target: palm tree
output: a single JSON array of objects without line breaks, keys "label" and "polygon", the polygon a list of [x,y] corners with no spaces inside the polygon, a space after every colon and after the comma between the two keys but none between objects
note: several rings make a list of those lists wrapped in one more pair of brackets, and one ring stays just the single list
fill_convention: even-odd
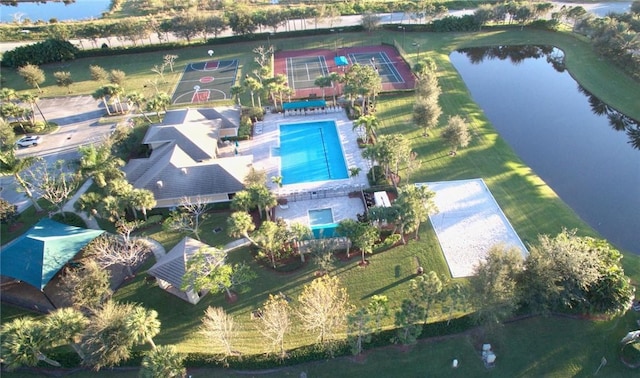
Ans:
[{"label": "palm tree", "polygon": [[161,345],[145,354],[142,361],[140,373],[140,378],[167,378],[184,377],[186,374],[186,370],[184,366],[184,357],[177,353],[174,346],[170,346]]},{"label": "palm tree", "polygon": [[349,239],[350,243],[347,243],[347,249],[346,253],[348,257],[350,254],[350,247],[353,241],[357,235],[359,224],[360,223],[352,219],[345,219],[340,221],[336,230],[337,234]]},{"label": "palm tree", "polygon": [[374,137],[375,137],[377,128],[379,127],[380,123],[376,116],[372,114],[367,114],[359,117],[354,124],[353,129],[360,127],[364,129],[366,137],[365,143],[369,143],[372,142]]},{"label": "palm tree", "polygon": [[26,102],[30,105],[32,117],[31,122],[32,125],[35,125],[35,110],[37,109],[46,125],[47,121],[39,106],[38,107],[37,102],[39,98],[38,96],[30,93],[25,93],[20,96],[20,99],[25,102]]},{"label": "palm tree", "polygon": [[130,199],[132,207],[141,209],[145,220],[147,220],[147,210],[154,208],[157,204],[154,195],[150,190],[144,189],[134,189],[131,194]]},{"label": "palm tree", "polygon": [[244,237],[257,247],[258,245],[249,235],[249,233],[255,230],[255,225],[251,216],[249,213],[242,211],[238,211],[231,214],[227,221],[227,231],[229,236],[234,237]]},{"label": "palm tree", "polygon": [[20,173],[34,164],[39,159],[36,157],[28,157],[20,158],[16,157],[14,148],[0,154],[0,173],[13,175],[16,181],[33,204],[33,205],[37,212],[41,212],[42,209],[34,197],[29,185],[22,177]]},{"label": "palm tree", "polygon": [[132,304],[119,304],[112,301],[108,301],[99,309],[95,311],[88,326],[83,336],[82,343],[82,347],[86,355],[83,364],[90,366],[97,370],[105,366],[112,366],[130,358],[131,354],[131,349],[136,340],[136,336],[131,333],[129,328],[126,323],[134,307]]},{"label": "palm tree", "polygon": [[245,78],[245,83],[244,83],[247,87],[250,93],[252,102],[252,107],[255,107],[255,93],[258,92],[258,106],[261,107],[261,100],[259,92],[262,90],[263,86],[261,82],[254,78],[247,75]]},{"label": "palm tree", "polygon": [[78,151],[80,155],[80,172],[86,176],[92,177],[94,181],[100,188],[104,188],[108,182],[124,176],[123,172],[119,168],[125,165],[123,160],[114,156],[111,151],[111,143],[107,141],[99,145],[90,144],[78,147]]},{"label": "palm tree", "polygon": [[113,103],[114,109],[115,112],[124,113],[124,109],[121,100],[121,96],[125,95],[124,89],[120,85],[116,84],[110,84],[103,86],[105,92],[109,97],[109,101]]},{"label": "palm tree", "polygon": [[332,80],[330,76],[320,76],[315,79],[314,84],[316,86],[321,88],[322,92],[322,97],[324,101],[325,99],[325,88],[331,86],[332,82]]},{"label": "palm tree", "polygon": [[288,232],[294,244],[295,248],[298,252],[300,254],[301,262],[305,262],[304,252],[300,250],[300,241],[311,238],[313,234],[310,228],[306,225],[298,222],[293,222],[295,223],[290,224]]},{"label": "palm tree", "polygon": [[144,117],[148,122],[151,122],[151,120],[147,115],[144,109],[143,105],[144,105],[146,100],[143,94],[139,92],[135,91],[128,93],[126,97],[128,101],[136,106],[136,108]]},{"label": "palm tree", "polygon": [[155,111],[158,117],[160,117],[160,111],[162,110],[167,111],[167,106],[171,103],[171,99],[167,93],[163,92],[158,93],[151,99],[147,103],[147,110],[151,111]]},{"label": "palm tree", "polygon": [[274,194],[264,185],[251,185],[247,190],[251,195],[254,204],[258,207],[260,214],[262,218],[262,210],[264,209],[265,218],[267,217],[270,209],[277,205],[277,200]]},{"label": "palm tree", "polygon": [[329,76],[331,83],[334,88],[333,93],[333,102],[335,107],[337,104],[336,99],[338,92],[338,84],[341,82],[342,78],[338,73],[334,72],[331,72]]},{"label": "palm tree", "polygon": [[254,205],[253,199],[250,192],[246,190],[242,190],[244,191],[237,192],[232,201],[231,205],[232,209],[248,212]]},{"label": "palm tree", "polygon": [[49,347],[51,343],[45,328],[41,322],[30,318],[23,317],[4,324],[0,332],[1,340],[2,362],[11,370],[23,366],[34,366],[43,361],[53,366],[60,367],[59,363],[48,358],[42,351],[44,348]]},{"label": "palm tree", "polygon": [[233,97],[235,97],[237,104],[237,105],[242,106],[240,98],[240,96],[243,92],[244,94],[245,89],[243,86],[239,85],[235,85],[231,87],[231,93]]},{"label": "palm tree", "polygon": [[110,111],[107,97],[108,95],[106,91],[104,86],[97,89],[92,93],[92,97],[97,100],[101,100],[102,101],[104,105],[108,115],[112,115]]},{"label": "palm tree", "polygon": [[69,343],[80,357],[80,358],[84,358],[84,354],[78,344],[80,337],[84,331],[89,321],[81,311],[71,307],[59,309],[51,313],[46,317],[44,325],[47,333],[52,340],[57,340],[63,343]]},{"label": "palm tree", "polygon": [[140,344],[146,342],[150,344],[153,349],[157,348],[152,338],[159,333],[161,324],[157,318],[159,314],[154,310],[148,310],[140,305],[135,305],[126,320],[126,325],[132,337],[136,340],[136,344]]}]

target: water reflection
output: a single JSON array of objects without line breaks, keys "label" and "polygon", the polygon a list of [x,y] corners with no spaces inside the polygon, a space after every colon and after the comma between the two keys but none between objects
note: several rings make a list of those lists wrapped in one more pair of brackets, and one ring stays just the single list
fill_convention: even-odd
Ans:
[{"label": "water reflection", "polygon": [[[509,60],[512,64],[517,65],[530,58],[539,59],[545,57],[547,62],[558,72],[563,73],[566,69],[564,62],[564,53],[559,49],[552,46],[540,45],[528,45],[516,46],[509,45],[505,46],[481,47],[466,48],[458,50],[458,52],[465,54],[472,64],[479,64],[488,59]],[[637,121],[627,116],[608,105],[603,102],[587,90],[578,84],[578,90],[587,97],[589,103],[594,114],[605,116],[608,120],[610,125],[614,130],[624,132],[628,138],[628,143],[632,145],[635,149],[640,149],[640,122]]]}]

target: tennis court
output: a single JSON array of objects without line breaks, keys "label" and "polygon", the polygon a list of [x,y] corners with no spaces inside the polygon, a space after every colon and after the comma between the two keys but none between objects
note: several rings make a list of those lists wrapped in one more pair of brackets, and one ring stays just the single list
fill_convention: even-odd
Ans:
[{"label": "tennis court", "polygon": [[372,66],[379,74],[383,83],[402,83],[405,81],[396,68],[397,62],[393,62],[384,51],[376,51],[378,52],[355,53],[347,54],[351,64],[368,65]]},{"label": "tennis court", "polygon": [[231,87],[235,84],[238,68],[238,60],[217,60],[215,61],[209,61],[189,63],[186,67],[172,97],[172,104],[186,104],[222,100],[231,98]]},{"label": "tennis court", "polygon": [[291,57],[286,59],[286,67],[288,82],[291,89],[306,89],[315,87],[314,81],[321,76],[329,76],[329,70],[324,56],[306,56],[304,57]]},{"label": "tennis court", "polygon": [[[343,48],[339,51],[323,49],[276,51],[274,59],[274,73],[286,75],[289,87],[295,91],[291,98],[317,98],[323,95],[330,96],[338,96],[342,94],[342,87],[339,83],[323,88],[314,85],[316,78],[334,73],[342,76],[351,64],[357,63],[362,65],[373,64],[381,77],[383,91],[407,90],[415,88],[415,77],[406,61],[394,47],[389,45],[380,45],[376,46],[367,46]],[[336,63],[336,57],[346,57],[347,65]]]}]

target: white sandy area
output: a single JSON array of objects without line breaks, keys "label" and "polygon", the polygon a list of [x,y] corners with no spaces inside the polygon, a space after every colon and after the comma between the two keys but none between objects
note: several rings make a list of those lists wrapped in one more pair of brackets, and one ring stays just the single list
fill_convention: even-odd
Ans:
[{"label": "white sandy area", "polygon": [[529,253],[507,219],[482,179],[472,179],[456,181],[424,183],[415,185],[426,185],[436,193],[435,200],[439,212],[430,216],[432,223],[451,273],[452,277],[465,277],[473,275],[474,266],[480,261],[485,259],[490,248],[498,243],[511,247],[515,247],[521,250],[523,258]]}]

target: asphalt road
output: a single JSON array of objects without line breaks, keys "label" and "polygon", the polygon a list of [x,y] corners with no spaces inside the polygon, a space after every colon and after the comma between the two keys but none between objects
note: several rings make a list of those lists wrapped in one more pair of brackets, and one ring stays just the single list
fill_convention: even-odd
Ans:
[{"label": "asphalt road", "polygon": [[[567,3],[556,1],[552,2],[559,8],[564,5],[568,7],[577,6],[581,6],[586,10],[598,16],[602,17],[611,12],[616,12],[621,13],[629,10],[631,5],[631,1],[626,1],[607,3]],[[112,37],[110,41],[104,38],[98,38],[95,43],[89,40],[81,40],[73,39],[69,41],[80,48],[92,48],[106,43],[112,47],[127,45],[132,45],[133,42],[126,40],[119,40]],[[357,25],[361,23],[361,15],[355,15],[351,16],[342,16],[338,20],[332,21],[324,20],[318,23],[318,28],[337,28],[348,26]],[[417,22],[412,20],[409,13],[379,13],[380,21],[385,24],[389,23],[408,24]],[[289,20],[287,24],[279,29],[281,32],[285,30],[290,31],[311,29],[315,29],[316,27],[312,20]],[[0,53],[11,50],[18,46],[34,43],[34,41],[28,42],[0,42]],[[474,13],[475,9],[466,9],[449,11],[449,15],[458,16]],[[161,42],[156,34],[152,33],[144,42],[159,43]],[[232,30],[228,29],[219,34],[219,38],[233,35]],[[170,34],[168,37],[169,41],[177,41],[176,37]]]}]

